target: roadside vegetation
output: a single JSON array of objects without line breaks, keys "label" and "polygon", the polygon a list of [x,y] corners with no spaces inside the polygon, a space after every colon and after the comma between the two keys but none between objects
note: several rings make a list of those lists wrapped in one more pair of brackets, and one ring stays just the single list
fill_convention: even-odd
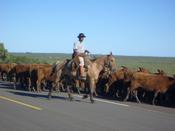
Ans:
[{"label": "roadside vegetation", "polygon": [[[169,75],[171,75],[175,74],[175,57],[151,57],[133,56],[116,56],[116,57],[118,68],[120,68],[120,66],[125,66],[132,69],[138,69],[138,67],[142,67],[147,69],[151,71],[152,72],[156,72],[157,70],[158,69],[165,70],[163,71]],[[33,53],[29,52],[21,53],[9,53],[7,49],[6,50],[3,43],[0,43],[0,63],[13,63],[24,64],[37,63],[52,64],[56,62],[57,61],[62,61],[66,59],[70,59],[71,58],[71,54],[59,53]],[[100,55],[94,55],[97,57]]]}]

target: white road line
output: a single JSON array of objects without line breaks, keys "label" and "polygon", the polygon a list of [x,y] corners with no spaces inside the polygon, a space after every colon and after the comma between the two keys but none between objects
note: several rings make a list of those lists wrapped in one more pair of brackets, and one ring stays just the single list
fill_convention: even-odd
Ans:
[{"label": "white road line", "polygon": [[[94,98],[94,100],[105,103],[116,105],[127,107],[131,107],[129,105],[116,102],[104,100],[96,98]],[[81,97],[83,96],[78,95],[74,95],[74,96],[82,98]]]}]

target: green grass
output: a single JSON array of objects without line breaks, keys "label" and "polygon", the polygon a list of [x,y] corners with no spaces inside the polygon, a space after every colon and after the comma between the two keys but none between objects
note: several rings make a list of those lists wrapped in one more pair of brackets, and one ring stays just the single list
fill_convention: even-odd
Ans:
[{"label": "green grass", "polygon": [[[168,75],[172,75],[175,74],[175,57],[150,57],[132,56],[116,56],[116,59],[118,67],[123,66],[125,66],[132,69],[136,69],[139,67],[143,67],[149,70],[154,73],[155,72],[157,72],[157,69],[161,69],[165,71]],[[17,56],[28,58],[26,59],[30,59],[26,61],[28,61],[31,59],[32,59],[37,62],[34,63],[45,63],[52,64],[57,61],[61,61],[66,59],[70,59],[71,58],[71,54],[57,53],[10,53],[14,56],[19,57]],[[99,54],[98,56],[100,56]]]},{"label": "green grass", "polygon": [[171,75],[175,74],[175,58],[173,57],[141,57],[125,56],[117,56],[116,58],[118,66],[122,66],[123,65],[129,68],[133,69],[137,69],[139,67],[143,67],[149,70],[154,73],[155,72],[157,72],[157,69],[161,69],[165,71],[167,74]]},{"label": "green grass", "polygon": [[32,60],[36,63],[41,63],[52,64],[56,62],[57,61],[62,61],[66,59],[70,59],[71,57],[71,55],[70,54],[58,53],[12,53],[10,54],[16,57],[25,57],[29,59],[34,59]]}]

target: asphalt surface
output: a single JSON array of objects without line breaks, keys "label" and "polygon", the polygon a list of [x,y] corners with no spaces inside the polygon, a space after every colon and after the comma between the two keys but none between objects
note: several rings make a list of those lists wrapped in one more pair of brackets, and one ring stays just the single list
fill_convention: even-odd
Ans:
[{"label": "asphalt surface", "polygon": [[122,102],[97,99],[95,103],[93,104],[90,103],[89,99],[83,100],[78,96],[74,94],[74,99],[71,103],[67,98],[67,94],[63,93],[53,93],[53,98],[50,100],[47,99],[47,92],[37,93],[18,90],[12,89],[12,84],[5,82],[0,82],[0,131],[52,131],[56,130],[59,131],[175,131],[175,109],[171,108],[156,106],[145,104],[139,104],[132,102]]}]

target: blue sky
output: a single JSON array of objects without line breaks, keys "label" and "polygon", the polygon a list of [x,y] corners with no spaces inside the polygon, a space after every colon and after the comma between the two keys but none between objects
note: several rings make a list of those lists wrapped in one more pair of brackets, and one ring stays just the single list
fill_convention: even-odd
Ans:
[{"label": "blue sky", "polygon": [[92,53],[107,54],[111,51],[117,55],[142,56],[170,56],[175,57],[175,0],[0,0],[0,42],[4,43],[6,48],[11,52],[35,52],[58,53],[72,53],[73,44],[77,39],[77,35],[82,31],[87,37],[84,43],[86,48]]}]

